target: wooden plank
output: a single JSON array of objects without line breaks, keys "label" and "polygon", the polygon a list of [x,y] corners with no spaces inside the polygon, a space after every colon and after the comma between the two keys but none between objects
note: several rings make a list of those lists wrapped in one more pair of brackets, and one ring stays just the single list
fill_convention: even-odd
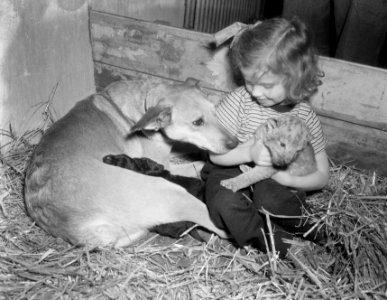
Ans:
[{"label": "wooden plank", "polygon": [[330,117],[326,117],[319,115],[320,119],[322,123],[323,129],[328,139],[327,153],[334,162],[343,164],[366,170],[374,171],[381,176],[387,177],[387,147],[387,132],[376,129],[363,126]]},{"label": "wooden plank", "polygon": [[387,131],[387,70],[325,57],[321,57],[320,62],[325,75],[323,79],[323,84],[316,95],[312,99],[313,106],[324,115],[332,116],[357,124],[362,124],[369,127],[376,128]]},{"label": "wooden plank", "polygon": [[[137,20],[100,13],[92,11],[90,16],[91,26],[91,34],[94,60],[115,66],[138,71],[153,75],[182,81],[188,77],[199,77],[209,87],[220,89],[227,87],[235,87],[229,71],[224,71],[225,52],[214,53],[208,46],[213,39],[212,35]],[[221,72],[217,74],[220,68]]]}]

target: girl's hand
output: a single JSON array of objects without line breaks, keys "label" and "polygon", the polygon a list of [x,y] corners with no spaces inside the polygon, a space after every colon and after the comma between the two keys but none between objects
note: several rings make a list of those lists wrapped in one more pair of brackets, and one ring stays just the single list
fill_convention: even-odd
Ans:
[{"label": "girl's hand", "polygon": [[263,143],[261,139],[257,139],[250,147],[250,153],[251,159],[256,165],[265,166],[270,166],[272,165],[271,156],[268,149],[267,148]]},{"label": "girl's hand", "polygon": [[280,184],[286,186],[292,186],[291,182],[292,180],[292,175],[285,171],[278,171],[271,177]]},{"label": "girl's hand", "polygon": [[294,176],[289,173],[285,171],[280,171],[273,175],[272,178],[282,185],[298,189],[305,191],[309,191],[322,189],[328,182],[329,178],[329,163],[327,155],[325,149],[317,154],[316,155],[317,171],[311,174],[304,176]]},{"label": "girl's hand", "polygon": [[272,118],[268,119],[265,125],[267,129],[267,132],[270,133],[273,129],[278,128],[277,120]]}]

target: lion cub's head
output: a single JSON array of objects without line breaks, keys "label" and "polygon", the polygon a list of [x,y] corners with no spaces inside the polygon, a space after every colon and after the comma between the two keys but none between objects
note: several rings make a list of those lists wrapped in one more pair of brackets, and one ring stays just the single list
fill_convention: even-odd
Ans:
[{"label": "lion cub's head", "polygon": [[274,120],[270,120],[271,128],[267,124],[265,129],[266,133],[263,142],[271,154],[272,161],[273,165],[280,167],[286,167],[293,161],[294,161],[300,151],[305,148],[308,142],[309,136],[308,130],[306,125],[302,120],[297,117],[289,115],[287,115]]}]

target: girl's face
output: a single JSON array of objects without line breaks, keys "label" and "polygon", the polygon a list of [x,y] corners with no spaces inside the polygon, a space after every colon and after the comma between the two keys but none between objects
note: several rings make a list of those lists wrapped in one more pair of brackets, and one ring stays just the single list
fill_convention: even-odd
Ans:
[{"label": "girl's face", "polygon": [[283,76],[276,75],[269,71],[264,72],[260,72],[255,68],[242,68],[240,69],[245,81],[245,85],[246,89],[255,100],[261,105],[266,107],[270,107],[282,103],[286,99],[287,93],[283,84],[284,80]]}]

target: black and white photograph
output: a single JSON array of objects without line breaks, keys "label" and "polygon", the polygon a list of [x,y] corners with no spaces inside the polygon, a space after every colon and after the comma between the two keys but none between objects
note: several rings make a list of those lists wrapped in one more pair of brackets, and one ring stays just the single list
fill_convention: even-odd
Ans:
[{"label": "black and white photograph", "polygon": [[387,0],[0,0],[0,300],[105,299],[227,300],[278,299],[351,299],[372,300],[387,299]]}]

